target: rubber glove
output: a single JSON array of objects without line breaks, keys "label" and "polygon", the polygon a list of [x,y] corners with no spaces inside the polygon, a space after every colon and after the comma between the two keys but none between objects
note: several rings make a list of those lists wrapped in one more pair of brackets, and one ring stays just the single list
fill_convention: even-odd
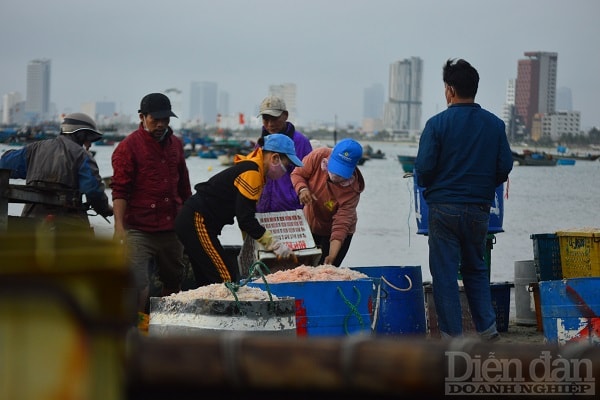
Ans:
[{"label": "rubber glove", "polygon": [[284,243],[280,241],[275,239],[271,244],[270,248],[266,249],[273,251],[276,255],[278,260],[279,259],[287,259],[293,256],[293,251]]},{"label": "rubber glove", "polygon": [[271,232],[267,230],[266,230],[264,234],[257,241],[262,245],[268,250],[270,250],[269,248],[272,244],[274,238]]}]

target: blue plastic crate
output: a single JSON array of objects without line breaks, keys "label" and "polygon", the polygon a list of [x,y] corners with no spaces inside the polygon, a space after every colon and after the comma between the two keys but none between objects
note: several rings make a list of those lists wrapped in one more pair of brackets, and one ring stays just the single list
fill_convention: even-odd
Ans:
[{"label": "blue plastic crate", "polygon": [[563,278],[561,260],[559,238],[555,233],[543,233],[541,234],[533,234],[530,236],[533,241],[534,265],[538,281],[559,280]]},{"label": "blue plastic crate", "polygon": [[543,324],[543,331],[546,342],[564,344],[577,342],[596,345],[600,345],[600,337],[599,333],[600,323],[600,277],[585,277],[577,278],[539,282],[541,313]]}]

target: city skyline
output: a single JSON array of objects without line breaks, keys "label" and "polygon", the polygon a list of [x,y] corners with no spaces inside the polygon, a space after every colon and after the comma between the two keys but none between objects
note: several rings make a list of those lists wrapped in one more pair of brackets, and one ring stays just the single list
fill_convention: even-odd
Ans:
[{"label": "city skyline", "polygon": [[[39,1],[33,14],[30,5],[8,0],[0,5],[0,33],[7,38],[27,26],[27,35],[0,43],[1,59],[0,95],[15,92],[25,93],[25,67],[30,60],[47,58],[52,61],[51,101],[59,113],[77,111],[83,104],[95,101],[114,101],[117,112],[135,115],[141,98],[147,93],[174,88],[181,91],[181,101],[187,109],[190,83],[194,81],[217,82],[219,90],[228,93],[230,114],[243,113],[250,118],[271,85],[292,82],[297,88],[298,120],[344,124],[360,124],[363,114],[363,91],[376,83],[388,88],[388,65],[399,60],[419,56],[423,61],[423,81],[421,127],[427,118],[445,108],[440,70],[447,58],[465,58],[479,70],[482,79],[476,101],[498,115],[502,114],[508,80],[517,77],[517,62],[526,51],[556,52],[560,60],[557,73],[557,86],[570,88],[573,109],[581,112],[582,129],[600,125],[596,96],[600,89],[600,56],[583,45],[600,33],[595,18],[600,10],[600,2],[589,0],[575,2],[533,0],[525,10],[519,1],[513,0],[481,6],[475,0],[459,0],[455,2],[377,0],[373,2],[348,1],[343,11],[334,5],[311,0],[295,5],[268,0],[219,2],[178,0],[169,5],[151,1],[143,7],[135,4],[108,1],[101,4],[82,4],[68,0],[50,3]],[[131,29],[132,20],[150,26],[144,29]],[[296,29],[281,29],[281,18]],[[447,16],[455,16],[451,24]]]}]

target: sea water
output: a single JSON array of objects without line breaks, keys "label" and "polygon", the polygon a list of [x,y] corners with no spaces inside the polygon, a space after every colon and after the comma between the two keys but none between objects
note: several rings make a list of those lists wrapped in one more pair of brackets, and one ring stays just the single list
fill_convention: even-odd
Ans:
[{"label": "sea water", "polygon": [[[577,161],[574,166],[562,165],[549,167],[527,166],[514,166],[505,189],[503,226],[504,232],[494,234],[493,245],[491,252],[491,280],[495,282],[514,282],[514,261],[533,260],[533,245],[530,234],[549,233],[571,228],[594,227],[600,228],[600,161]],[[422,266],[423,282],[430,281],[427,236],[417,234],[412,178],[406,177],[397,158],[398,154],[416,155],[418,145],[395,142],[375,142],[361,142],[371,145],[375,151],[379,149],[386,154],[386,158],[368,160],[360,169],[367,184],[358,207],[358,225],[349,251],[342,265],[351,267],[392,265],[407,266]],[[187,160],[192,188],[197,183],[205,180],[225,168],[217,159],[207,159],[191,156]],[[111,157],[114,146],[93,146],[102,177],[112,175]],[[241,245],[242,237],[237,224],[224,227],[221,239],[224,245]],[[91,221],[98,235],[112,236],[114,219],[110,216],[107,220],[93,215]],[[22,205],[11,204],[8,211],[12,215],[19,215]],[[15,147],[0,145],[0,153]],[[23,185],[24,181],[14,180],[10,182]]]}]

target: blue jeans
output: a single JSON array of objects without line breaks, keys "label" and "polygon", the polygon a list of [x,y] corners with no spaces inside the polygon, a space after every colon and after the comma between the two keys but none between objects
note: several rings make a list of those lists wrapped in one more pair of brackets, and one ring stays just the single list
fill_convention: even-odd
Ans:
[{"label": "blue jeans", "polygon": [[433,294],[441,335],[460,336],[462,332],[462,313],[457,278],[460,270],[467,298],[475,327],[478,333],[486,335],[496,333],[496,316],[492,305],[488,267],[485,261],[486,238],[489,224],[490,210],[489,205],[477,204],[430,204],[428,218],[429,266],[433,282]]}]

